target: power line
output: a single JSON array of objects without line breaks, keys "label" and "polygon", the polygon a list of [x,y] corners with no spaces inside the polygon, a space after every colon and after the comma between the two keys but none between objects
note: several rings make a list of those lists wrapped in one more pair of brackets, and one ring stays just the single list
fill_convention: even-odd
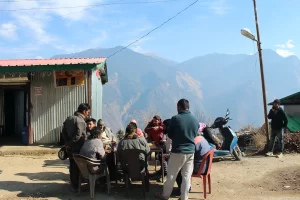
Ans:
[{"label": "power line", "polygon": [[117,5],[133,5],[144,4],[161,3],[166,2],[177,1],[179,0],[155,0],[157,1],[152,1],[134,2],[126,2],[128,3],[123,2],[107,3],[99,4],[89,5],[75,6],[57,7],[42,7],[30,8],[18,9],[14,9],[0,10],[0,11],[5,12],[25,11],[32,10],[49,10],[64,9],[81,8],[98,7],[104,6]]},{"label": "power line", "polygon": [[137,43],[139,41],[147,36],[156,30],[160,28],[170,21],[175,18],[183,12],[190,8],[191,7],[199,1],[200,0],[197,0],[193,2],[173,16],[155,28],[151,30],[147,33],[141,37],[137,39],[133,42],[129,43],[128,45],[113,53],[107,57],[107,59],[111,58],[111,57],[127,48],[133,44]]},{"label": "power line", "polygon": [[25,2],[34,1],[41,2],[45,2],[56,1],[54,0],[0,0],[0,2],[9,2],[7,3],[14,2]]}]

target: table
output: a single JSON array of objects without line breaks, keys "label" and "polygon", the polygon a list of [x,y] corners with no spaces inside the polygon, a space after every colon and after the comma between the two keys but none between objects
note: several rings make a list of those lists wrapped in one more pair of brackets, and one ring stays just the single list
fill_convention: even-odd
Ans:
[{"label": "table", "polygon": [[[163,160],[164,162],[163,150],[160,146],[153,143],[148,143],[149,147],[150,147],[150,151],[149,154],[151,158],[151,153],[155,152],[156,153],[160,153],[162,154],[161,158],[162,158],[161,162],[162,168],[164,164]],[[162,182],[164,182],[164,170],[163,168],[161,169],[162,173]],[[155,169],[156,167],[156,158],[155,160]]]}]

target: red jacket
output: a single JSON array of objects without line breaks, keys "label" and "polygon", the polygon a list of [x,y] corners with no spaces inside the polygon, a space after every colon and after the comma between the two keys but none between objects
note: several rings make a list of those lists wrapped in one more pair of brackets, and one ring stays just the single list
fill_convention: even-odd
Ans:
[{"label": "red jacket", "polygon": [[159,125],[158,124],[158,128],[157,130],[153,129],[154,127],[153,123],[151,122],[153,121],[149,122],[145,129],[145,131],[148,135],[148,139],[152,139],[151,140],[156,142],[159,143],[163,138],[163,125],[161,121]]}]

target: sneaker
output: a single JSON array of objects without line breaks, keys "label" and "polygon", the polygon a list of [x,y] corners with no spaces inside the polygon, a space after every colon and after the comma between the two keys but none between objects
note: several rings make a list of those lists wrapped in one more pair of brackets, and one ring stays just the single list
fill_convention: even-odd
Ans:
[{"label": "sneaker", "polygon": [[273,156],[273,152],[268,152],[267,154],[266,152],[266,156]]},{"label": "sneaker", "polygon": [[280,158],[284,157],[283,156],[283,155],[284,154],[280,153],[275,157]]}]

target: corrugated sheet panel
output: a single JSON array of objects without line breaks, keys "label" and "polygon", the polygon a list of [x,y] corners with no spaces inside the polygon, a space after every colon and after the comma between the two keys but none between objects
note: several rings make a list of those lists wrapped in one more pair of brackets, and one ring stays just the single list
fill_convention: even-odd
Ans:
[{"label": "corrugated sheet panel", "polygon": [[[43,73],[35,73],[31,85],[31,98],[32,108],[31,121],[31,125],[33,132],[33,142],[41,144],[58,142],[63,123],[66,118],[71,115],[76,111],[79,104],[85,102],[85,98],[86,86],[76,86],[56,88],[54,86],[54,80],[53,75],[48,72],[46,76],[43,76]],[[36,96],[35,93],[35,87],[41,87],[41,91],[42,95]]]},{"label": "corrugated sheet panel", "polygon": [[26,59],[6,60],[0,60],[0,66],[6,66],[4,67],[15,66],[29,66],[48,65],[60,65],[79,64],[99,64],[105,61],[107,59],[105,58],[53,58],[49,59]]},{"label": "corrugated sheet panel", "polygon": [[102,107],[103,87],[102,82],[100,77],[100,80],[97,78],[96,73],[94,70],[92,73],[92,98],[92,117],[96,119],[96,120],[101,119],[102,119]]},{"label": "corrugated sheet panel", "polygon": [[292,116],[294,117],[290,116],[286,116],[288,117],[288,124],[287,128],[292,132],[296,132],[300,131],[300,117]]}]

